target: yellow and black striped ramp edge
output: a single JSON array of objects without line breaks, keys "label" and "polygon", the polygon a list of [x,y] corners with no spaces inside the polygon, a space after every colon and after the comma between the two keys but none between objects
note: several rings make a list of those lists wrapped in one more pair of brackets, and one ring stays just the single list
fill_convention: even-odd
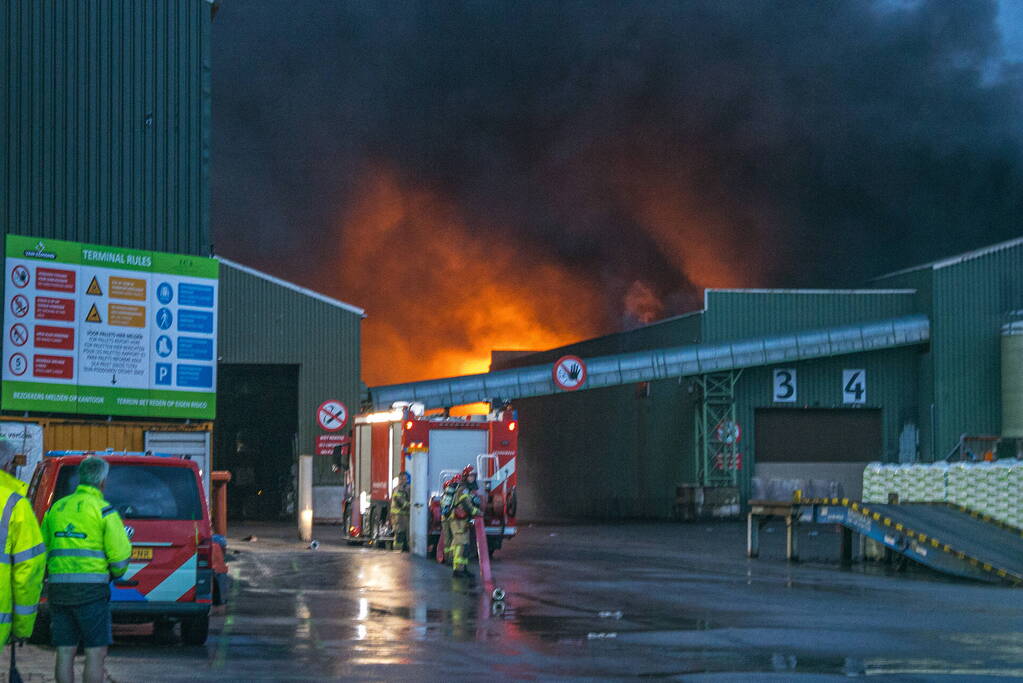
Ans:
[{"label": "yellow and black striped ramp edge", "polygon": [[875,522],[890,528],[923,545],[930,551],[939,550],[998,578],[1018,586],[1023,584],[1023,530],[961,506],[944,503],[909,503],[895,504],[863,503],[847,499],[832,498],[801,502],[822,505],[841,505],[863,514]]}]

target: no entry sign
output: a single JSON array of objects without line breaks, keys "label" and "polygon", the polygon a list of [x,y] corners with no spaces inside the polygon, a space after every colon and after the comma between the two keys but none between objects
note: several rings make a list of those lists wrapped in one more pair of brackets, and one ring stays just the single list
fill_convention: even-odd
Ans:
[{"label": "no entry sign", "polygon": [[348,412],[346,407],[341,401],[332,399],[323,402],[319,407],[317,411],[317,420],[320,427],[327,431],[337,431],[342,429],[347,424],[348,418]]},{"label": "no entry sign", "polygon": [[557,386],[563,390],[570,391],[578,389],[585,383],[587,376],[586,366],[583,360],[576,356],[570,355],[561,358],[554,364],[552,372],[554,381]]}]

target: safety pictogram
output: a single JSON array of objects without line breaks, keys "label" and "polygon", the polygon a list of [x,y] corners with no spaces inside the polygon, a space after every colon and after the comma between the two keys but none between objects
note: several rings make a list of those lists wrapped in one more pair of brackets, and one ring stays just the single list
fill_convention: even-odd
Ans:
[{"label": "safety pictogram", "polygon": [[14,267],[11,272],[11,280],[14,285],[19,288],[24,288],[30,283],[30,274],[28,268],[19,264]]},{"label": "safety pictogram", "polygon": [[21,376],[27,371],[28,363],[26,356],[20,353],[15,353],[10,357],[8,365],[11,373],[16,376]]},{"label": "safety pictogram", "polygon": [[11,327],[9,334],[10,341],[16,346],[22,346],[26,344],[29,338],[29,333],[25,325],[18,323]]},{"label": "safety pictogram", "polygon": [[86,295],[101,296],[104,295],[101,288],[96,276],[93,277],[86,291]]},{"label": "safety pictogram", "polygon": [[730,445],[738,443],[741,438],[742,432],[740,425],[736,421],[726,420],[719,423],[716,428],[715,433],[718,441],[723,444]]},{"label": "safety pictogram", "polygon": [[10,305],[11,311],[15,317],[22,318],[26,316],[30,310],[30,305],[28,300],[25,296],[18,294],[12,298]]},{"label": "safety pictogram", "polygon": [[569,391],[576,390],[583,386],[587,378],[587,371],[586,366],[583,360],[577,356],[569,355],[561,358],[554,364],[552,372],[554,381],[557,386],[563,390]]},{"label": "safety pictogram", "polygon": [[317,411],[317,420],[321,428],[327,431],[337,431],[343,428],[347,424],[348,418],[348,414],[346,406],[340,400],[327,400],[320,405]]},{"label": "safety pictogram", "polygon": [[101,323],[102,321],[101,317],[96,304],[92,304],[88,313],[85,319],[86,322]]}]

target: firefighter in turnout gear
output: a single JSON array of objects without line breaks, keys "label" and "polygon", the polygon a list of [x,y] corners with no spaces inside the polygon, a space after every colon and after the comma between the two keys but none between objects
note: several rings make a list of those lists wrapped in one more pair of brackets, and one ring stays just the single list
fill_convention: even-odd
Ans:
[{"label": "firefighter in turnout gear", "polygon": [[10,640],[27,639],[32,633],[35,624],[37,608],[42,588],[46,559],[46,548],[36,519],[28,500],[18,493],[4,486],[0,488],[0,535],[3,539],[2,546],[7,568],[1,572],[0,587],[0,648]]},{"label": "firefighter in turnout gear", "polygon": [[394,537],[391,549],[404,552],[408,552],[408,535],[410,516],[410,488],[411,478],[408,472],[401,472],[398,477],[398,484],[392,493],[390,501],[390,522]]},{"label": "firefighter in turnout gear", "polygon": [[460,484],[455,494],[450,517],[450,526],[452,537],[453,559],[453,576],[469,576],[468,565],[468,555],[470,539],[470,521],[480,514],[478,498],[472,493],[476,487],[476,472],[471,466],[467,466],[463,472]]},{"label": "firefighter in turnout gear", "polygon": [[442,534],[438,542],[443,544],[443,551],[445,562],[447,562],[452,552],[451,515],[458,484],[458,480],[456,476],[444,482],[443,496],[440,501]]},{"label": "firefighter in turnout gear", "polygon": [[102,458],[88,457],[78,467],[79,484],[74,493],[56,501],[44,517],[42,532],[47,547],[48,599],[50,607],[52,641],[57,650],[56,677],[59,682],[73,680],[73,658],[80,643],[85,649],[85,678],[87,682],[103,680],[103,668],[107,647],[111,642],[110,581],[124,575],[128,568],[131,554],[131,543],[119,514],[104,498],[102,492],[110,466]]}]

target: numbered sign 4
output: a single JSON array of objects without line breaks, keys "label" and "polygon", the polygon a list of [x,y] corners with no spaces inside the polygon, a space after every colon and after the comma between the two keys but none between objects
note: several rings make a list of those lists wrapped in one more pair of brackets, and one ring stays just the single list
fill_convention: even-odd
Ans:
[{"label": "numbered sign 4", "polygon": [[844,404],[866,404],[866,372],[862,369],[844,369],[842,377],[842,391]]},{"label": "numbered sign 4", "polygon": [[787,368],[789,369],[781,368],[773,370],[773,401],[777,403],[793,403],[797,401],[797,374],[795,369]]}]

